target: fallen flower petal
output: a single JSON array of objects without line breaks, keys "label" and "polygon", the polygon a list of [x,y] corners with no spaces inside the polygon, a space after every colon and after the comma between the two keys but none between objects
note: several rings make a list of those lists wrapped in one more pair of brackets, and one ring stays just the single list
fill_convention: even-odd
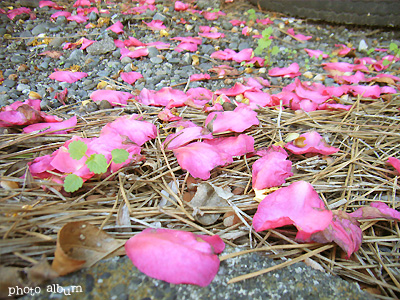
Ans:
[{"label": "fallen flower petal", "polygon": [[190,76],[190,81],[194,81],[207,80],[211,78],[209,74],[203,73],[199,74],[194,74]]},{"label": "fallen flower petal", "polygon": [[[43,131],[44,132],[48,132],[56,130],[59,130],[55,132],[50,133],[53,134],[65,134],[73,130],[77,123],[77,117],[75,116],[67,120],[61,122],[43,123],[38,123],[30,125],[24,128],[23,131],[24,133],[28,133],[44,129],[49,127],[50,128]],[[65,128],[70,128],[68,129]],[[65,129],[63,130],[60,129]]]},{"label": "fallen flower petal", "polygon": [[320,136],[318,132],[312,131],[300,135],[300,137],[293,141],[285,145],[285,148],[295,154],[314,153],[319,153],[325,155],[329,155],[335,153],[339,151],[339,149],[331,146],[327,144],[324,138]]},{"label": "fallen flower petal", "polygon": [[164,146],[167,146],[167,149],[171,150],[185,145],[192,141],[200,139],[211,139],[213,138],[211,133],[206,129],[201,127],[195,126],[197,127],[189,127],[178,131],[177,133],[168,135],[164,142],[163,143]]},{"label": "fallen flower petal", "polygon": [[158,116],[159,119],[165,122],[167,122],[178,121],[182,119],[182,117],[172,114],[171,110],[167,108],[165,108],[165,109],[159,112],[157,116]]},{"label": "fallen flower petal", "polygon": [[389,157],[387,161],[389,163],[400,173],[400,160],[396,158],[392,157]]},{"label": "fallen flower petal", "polygon": [[106,29],[106,30],[110,30],[114,32],[115,33],[119,34],[124,32],[123,28],[123,24],[119,21],[116,22],[116,23]]},{"label": "fallen flower petal", "polygon": [[369,207],[367,206],[362,207],[351,213],[349,215],[356,219],[369,219],[382,218],[387,219],[396,220],[400,221],[400,212],[396,210],[389,207],[389,206],[382,202],[372,202]]},{"label": "fallen flower petal", "polygon": [[147,56],[149,53],[148,49],[145,47],[139,47],[134,50],[135,51],[130,51],[129,49],[125,48],[121,48],[120,52],[121,56],[120,59],[121,59],[126,56],[130,57],[131,58],[137,58],[145,56]]},{"label": "fallen flower petal", "polygon": [[299,65],[296,63],[292,63],[289,67],[285,68],[278,68],[278,67],[270,69],[267,73],[271,76],[280,76],[292,78],[293,78],[298,76],[302,74],[299,71]]},{"label": "fallen flower petal", "polygon": [[291,171],[292,161],[286,160],[288,156],[286,152],[280,147],[273,146],[264,153],[262,157],[255,161],[252,167],[252,182],[253,188],[259,190],[279,186],[284,183],[285,183],[285,179],[294,175]]},{"label": "fallen flower petal", "polygon": [[174,5],[175,12],[176,11],[184,11],[188,9],[189,8],[189,4],[181,2],[182,1],[176,1]]},{"label": "fallen flower petal", "polygon": [[105,100],[109,102],[112,106],[121,105],[125,105],[127,104],[127,100],[132,98],[135,96],[131,94],[127,92],[126,92],[111,90],[98,90],[93,92],[90,96],[90,98],[94,101],[100,101]]},{"label": "fallen flower petal", "polygon": [[121,79],[125,82],[132,85],[134,83],[140,78],[143,78],[142,74],[138,73],[140,72],[135,72],[133,71],[131,72],[121,72],[120,75]]},{"label": "fallen flower petal", "polygon": [[166,29],[166,27],[161,20],[151,20],[153,21],[146,23],[148,22],[141,21],[145,24],[152,30],[159,30]]},{"label": "fallen flower petal", "polygon": [[324,59],[329,57],[329,55],[328,54],[324,54],[321,50],[315,50],[304,48],[306,49],[304,49],[311,58],[315,57],[315,58],[319,59],[320,57]]},{"label": "fallen flower petal", "polygon": [[217,138],[205,140],[204,143],[214,146],[217,150],[225,153],[231,156],[240,156],[244,155],[248,153],[254,152],[254,138],[245,134],[241,134],[238,136]]},{"label": "fallen flower petal", "polygon": [[189,232],[167,229],[152,229],[148,228],[128,240],[125,245],[125,249],[128,256],[135,266],[142,272],[151,277],[175,284],[192,284],[204,287],[211,283],[218,271],[220,262],[215,250],[221,250],[222,240],[218,237],[213,236],[212,239],[206,238],[202,238],[202,235],[196,235]]},{"label": "fallen flower petal", "polygon": [[80,72],[62,71],[55,71],[57,72],[53,72],[49,77],[51,79],[58,80],[56,81],[64,82],[73,83],[83,78],[88,76],[88,74],[84,72]]},{"label": "fallen flower petal", "polygon": [[332,217],[332,212],[324,208],[324,203],[319,197],[317,192],[313,189],[312,185],[304,181],[293,182],[289,187],[284,187],[268,195],[260,202],[256,213],[253,218],[253,227],[257,232],[292,224],[296,226],[298,230],[302,232],[301,235],[304,237],[323,230],[331,223]]}]

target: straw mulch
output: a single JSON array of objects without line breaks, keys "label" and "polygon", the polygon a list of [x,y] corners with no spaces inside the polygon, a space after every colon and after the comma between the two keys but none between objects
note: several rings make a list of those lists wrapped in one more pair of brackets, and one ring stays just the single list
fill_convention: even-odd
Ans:
[{"label": "straw mulch", "polygon": [[[87,221],[101,228],[119,240],[127,240],[135,233],[151,226],[186,230],[199,233],[220,235],[226,243],[238,247],[241,251],[235,255],[245,255],[246,250],[263,252],[266,257],[279,259],[282,267],[298,261],[304,261],[312,266],[357,282],[382,299],[395,298],[400,295],[400,231],[398,222],[379,220],[366,220],[361,222],[364,237],[361,249],[347,261],[342,252],[335,244],[299,244],[293,240],[297,231],[293,226],[256,233],[251,227],[252,219],[258,205],[251,187],[251,167],[256,158],[236,158],[233,164],[215,169],[208,181],[217,186],[239,190],[226,207],[203,207],[195,211],[182,198],[187,189],[187,173],[181,169],[172,153],[161,148],[160,144],[169,132],[157,118],[160,108],[144,107],[132,102],[127,107],[93,112],[79,119],[79,125],[71,134],[65,135],[22,134],[3,131],[0,145],[1,179],[18,182],[19,188],[10,190],[0,189],[1,196],[0,233],[1,265],[29,266],[45,255],[49,260],[53,258],[58,230],[67,223],[73,221]],[[341,149],[331,157],[290,155],[294,174],[285,185],[301,180],[311,183],[329,208],[351,212],[374,201],[381,201],[393,208],[400,208],[398,173],[386,163],[388,156],[400,157],[400,97],[396,95],[390,100],[355,99],[352,111],[319,111],[298,114],[289,109],[265,108],[258,111],[260,124],[245,132],[255,138],[255,148],[266,147],[284,140],[287,134],[295,132],[301,133],[316,129],[330,144]],[[81,190],[69,196],[59,192],[55,183],[37,180],[33,181],[21,179],[26,170],[26,162],[40,155],[49,154],[74,135],[89,137],[97,136],[102,126],[119,116],[136,112],[159,127],[159,137],[145,144],[142,151],[147,160],[125,168],[109,179],[87,182]],[[202,126],[207,115],[186,106],[178,109],[181,116]],[[213,225],[203,226],[192,217],[197,213],[208,214],[220,213],[221,217]],[[230,211],[236,213],[241,221],[226,228],[223,222],[223,214]],[[159,204],[162,200],[162,191],[166,191],[175,200],[160,208]],[[123,209],[128,210],[130,215],[130,225],[121,223]],[[65,107],[51,113],[66,117],[70,107]],[[174,193],[170,187],[173,181],[179,182],[179,191]],[[230,279],[230,283],[247,278],[247,276]],[[220,259],[230,259],[228,254]],[[13,170],[9,168],[18,161]]]}]

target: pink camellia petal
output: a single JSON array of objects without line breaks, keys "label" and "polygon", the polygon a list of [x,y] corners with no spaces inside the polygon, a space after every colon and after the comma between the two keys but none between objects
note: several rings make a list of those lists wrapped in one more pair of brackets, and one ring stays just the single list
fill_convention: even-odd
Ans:
[{"label": "pink camellia petal", "polygon": [[329,55],[328,54],[324,54],[321,50],[315,50],[304,48],[306,49],[304,49],[311,58],[315,57],[315,58],[319,59],[321,57],[324,59],[329,57]]},{"label": "pink camellia petal", "polygon": [[360,95],[361,97],[368,98],[372,98],[374,99],[379,98],[380,94],[381,94],[381,90],[379,86],[379,85],[366,86],[358,85],[356,86],[350,86],[350,88],[354,95]]},{"label": "pink camellia petal", "polygon": [[293,36],[297,39],[303,41],[304,41],[308,40],[312,38],[312,36],[305,36],[302,34],[296,34],[294,33],[294,29],[292,28],[287,30],[287,33]]},{"label": "pink camellia petal", "polygon": [[120,59],[121,59],[126,56],[132,58],[137,58],[145,56],[147,56],[149,53],[148,49],[145,47],[139,47],[132,51],[126,48],[121,48],[120,52],[121,56]]},{"label": "pink camellia petal", "polygon": [[334,76],[336,82],[341,83],[348,83],[353,84],[366,81],[366,79],[364,73],[358,71],[353,75],[348,75]]},{"label": "pink camellia petal", "polygon": [[335,153],[339,151],[339,149],[328,145],[323,137],[319,135],[319,133],[315,131],[312,131],[302,134],[295,140],[285,145],[285,148],[295,154],[314,153],[319,153],[325,155],[329,155]]},{"label": "pink camellia petal", "polygon": [[234,26],[238,26],[243,25],[247,22],[246,21],[236,20],[230,20],[229,22]]},{"label": "pink camellia petal", "polygon": [[341,49],[334,50],[334,54],[335,52],[337,55],[342,57],[347,55],[347,54],[353,50],[355,50],[355,48],[351,48],[346,46],[347,45],[341,44],[335,44],[335,47],[337,47]]},{"label": "pink camellia petal", "polygon": [[226,132],[224,131],[242,132],[247,129],[254,125],[258,125],[259,121],[257,117],[257,113],[245,105],[240,105],[233,111],[219,112],[214,112],[210,113],[206,119],[205,124],[207,125],[212,122],[213,133]]},{"label": "pink camellia petal", "polygon": [[125,245],[127,255],[136,267],[142,272],[151,277],[174,284],[192,284],[204,287],[211,283],[218,271],[220,262],[217,254],[217,249],[225,248],[220,246],[223,242],[218,236],[214,236],[210,239],[188,232],[169,229],[154,229],[148,228],[128,240]]},{"label": "pink camellia petal", "polygon": [[329,71],[332,70],[343,72],[352,72],[354,69],[354,65],[349,63],[341,62],[337,62],[335,63],[323,63],[324,69]]},{"label": "pink camellia petal", "polygon": [[222,94],[228,96],[236,96],[242,94],[247,91],[259,91],[255,88],[250,86],[246,86],[239,82],[236,82],[234,86],[230,88],[223,88],[216,91],[215,90],[215,95],[220,95]]},{"label": "pink camellia petal", "polygon": [[312,185],[304,181],[297,181],[268,195],[261,201],[253,218],[253,227],[257,232],[265,230],[293,224],[300,231],[302,237],[310,236],[314,233],[324,230],[331,223],[332,217],[332,212],[324,208],[324,203],[319,197],[317,192],[313,189]]},{"label": "pink camellia petal", "polygon": [[182,119],[182,117],[172,114],[171,110],[167,108],[164,109],[157,114],[158,118],[163,121],[166,122],[178,121]]},{"label": "pink camellia petal", "polygon": [[204,16],[205,19],[210,20],[215,20],[219,18],[219,16],[223,16],[226,15],[224,12],[220,11],[214,12],[204,11],[200,13]]},{"label": "pink camellia petal", "polygon": [[54,158],[50,155],[43,155],[45,156],[36,157],[33,161],[28,163],[29,170],[34,177],[45,178],[49,176],[50,174],[46,172],[54,170],[54,167],[50,164],[53,159]]},{"label": "pink camellia petal", "polygon": [[252,167],[252,180],[253,188],[260,190],[263,189],[279,186],[285,183],[285,179],[294,175],[291,171],[292,161],[286,160],[288,156],[286,152],[280,147],[273,146],[266,151],[266,152],[262,157],[255,161]]},{"label": "pink camellia petal", "polygon": [[67,18],[71,16],[71,13],[66,11],[59,11],[55,13],[50,16],[51,19],[57,19],[57,17],[62,16],[66,17]]},{"label": "pink camellia petal", "polygon": [[301,82],[297,77],[295,80],[295,91],[298,96],[303,99],[308,99],[318,104],[320,104],[324,102],[330,98],[330,96],[325,94],[324,96],[323,91],[324,90],[321,90],[315,89],[315,87],[311,85],[305,85],[307,84]]},{"label": "pink camellia petal", "polygon": [[292,63],[289,67],[285,68],[273,68],[268,71],[268,74],[271,76],[280,76],[293,78],[294,77],[301,75],[301,74],[299,71],[299,65],[296,63]]},{"label": "pink camellia petal", "polygon": [[203,73],[200,74],[194,74],[190,76],[190,81],[192,81],[207,80],[211,78],[209,74]]},{"label": "pink camellia petal", "polygon": [[31,9],[26,7],[19,7],[21,8],[12,9],[7,11],[7,17],[12,20],[18,15],[23,14],[29,14],[31,13]]},{"label": "pink camellia petal", "polygon": [[202,39],[198,37],[173,37],[175,38],[171,38],[171,40],[175,40],[187,43],[190,43],[200,45],[202,43]]},{"label": "pink camellia petal", "polygon": [[91,45],[95,42],[94,40],[90,40],[85,38],[82,38],[82,46],[79,48],[82,50],[86,49],[87,47]]},{"label": "pink camellia petal", "polygon": [[159,50],[166,50],[170,48],[170,43],[166,43],[161,41],[154,41],[156,42],[152,42],[145,44],[149,47],[154,47],[158,49]]},{"label": "pink camellia petal", "polygon": [[[331,223],[323,230],[319,232],[312,234],[310,240],[321,243],[328,243],[333,241],[343,249],[346,253],[349,258],[353,252],[357,252],[362,242],[362,238],[363,236],[362,231],[357,220],[345,212],[339,210],[335,210],[331,213],[333,213]],[[303,238],[302,241],[306,241]]]},{"label": "pink camellia petal", "polygon": [[356,219],[370,219],[381,218],[400,221],[400,212],[396,210],[389,207],[389,206],[382,202],[372,202],[369,207],[365,206],[358,209],[352,213],[348,214],[351,216]]},{"label": "pink camellia petal", "polygon": [[164,148],[165,146],[170,150],[175,149],[177,148],[185,145],[192,141],[200,139],[212,139],[213,137],[211,133],[206,129],[201,127],[195,126],[197,127],[191,127],[185,128],[177,132],[178,133],[168,135],[164,142],[163,141]]},{"label": "pink camellia petal", "polygon": [[205,33],[199,33],[199,36],[211,39],[215,39],[224,38],[225,36],[225,34],[224,33],[216,32],[209,32]]},{"label": "pink camellia petal", "polygon": [[162,106],[166,106],[167,108],[183,106],[188,99],[188,97],[183,91],[177,90],[169,87],[165,87],[158,91],[150,90],[143,88],[136,100],[145,105]]},{"label": "pink camellia petal", "polygon": [[96,102],[97,101],[107,100],[112,106],[121,105],[125,105],[127,104],[127,100],[132,98],[135,96],[131,94],[127,92],[126,92],[111,90],[98,90],[93,92],[90,96],[91,99]]},{"label": "pink camellia petal", "polygon": [[43,131],[44,132],[48,132],[56,130],[59,130],[55,132],[50,133],[53,134],[65,134],[73,130],[73,127],[75,127],[77,123],[77,117],[75,116],[67,120],[61,122],[43,123],[38,123],[30,125],[24,128],[23,131],[24,133],[28,133],[44,129],[49,127],[50,128]]},{"label": "pink camellia petal", "polygon": [[143,23],[147,25],[151,30],[159,30],[166,29],[166,27],[161,20],[151,20],[153,21],[149,22],[148,23],[143,21]]},{"label": "pink camellia petal", "polygon": [[326,102],[328,103],[323,103],[319,105],[318,104],[317,110],[344,110],[349,111],[352,107],[354,105],[346,105],[338,103],[332,102]]},{"label": "pink camellia petal", "polygon": [[74,83],[75,82],[83,78],[88,76],[88,74],[84,72],[80,72],[62,71],[57,71],[50,74],[49,78],[52,79],[62,82]]},{"label": "pink camellia petal", "polygon": [[268,18],[264,18],[266,19],[256,19],[256,23],[259,23],[263,25],[273,24],[273,21]]},{"label": "pink camellia petal", "polygon": [[142,47],[146,46],[146,44],[133,37],[129,37],[128,40],[123,41],[123,44],[127,47],[138,47],[142,46]]},{"label": "pink camellia petal", "polygon": [[175,12],[176,11],[184,11],[188,9],[189,8],[189,4],[181,2],[182,1],[176,1],[174,5]]},{"label": "pink camellia petal", "polygon": [[106,29],[106,30],[110,30],[114,32],[115,33],[119,34],[124,32],[123,28],[123,24],[119,21],[116,22],[116,23]]},{"label": "pink camellia petal", "polygon": [[77,0],[73,5],[73,7],[86,6],[91,6],[91,4],[89,0]]},{"label": "pink camellia petal", "polygon": [[135,72],[134,71],[130,72],[122,72],[120,73],[120,77],[121,77],[123,81],[129,84],[132,84],[136,82],[139,78],[143,78],[143,77],[139,72]]},{"label": "pink camellia petal", "polygon": [[271,97],[271,95],[267,93],[263,92],[257,92],[247,91],[243,94],[245,98],[249,99],[249,107],[252,109],[257,109],[260,107],[270,107],[274,106],[279,105],[280,102],[275,98]]},{"label": "pink camellia petal", "polygon": [[247,48],[242,50],[236,54],[232,55],[232,60],[236,61],[236,62],[240,63],[244,61],[249,61],[253,56],[254,55],[253,50],[252,48]]},{"label": "pink camellia petal", "polygon": [[137,120],[138,116],[134,114],[120,117],[114,121],[104,126],[101,131],[100,135],[106,135],[112,133],[118,135],[127,137],[133,142],[140,146],[151,139],[154,139],[157,135],[157,130],[156,126],[149,122]]},{"label": "pink camellia petal", "polygon": [[389,163],[400,173],[400,160],[394,157],[389,157],[387,161]]},{"label": "pink camellia petal", "polygon": [[56,10],[60,9],[64,9],[64,7],[60,6],[52,1],[49,1],[43,0],[39,2],[39,7],[41,8],[47,6],[52,8]]},{"label": "pink camellia petal", "polygon": [[202,142],[195,142],[186,146],[180,147],[173,150],[178,162],[182,169],[187,170],[192,176],[196,178],[200,178],[206,180],[211,177],[210,171],[217,166],[224,165],[231,162],[232,158],[224,153],[218,152],[213,146],[206,144]]},{"label": "pink camellia petal", "polygon": [[231,60],[233,55],[237,53],[235,51],[228,48],[223,51],[220,50],[212,53],[210,57],[216,59],[227,60]]},{"label": "pink camellia petal", "polygon": [[71,15],[66,19],[69,21],[74,21],[78,23],[84,23],[84,22],[88,21],[89,18],[87,16],[79,15]]},{"label": "pink camellia petal", "polygon": [[225,153],[231,156],[241,156],[254,151],[254,138],[245,134],[240,134],[239,136],[231,137],[225,137],[206,140],[205,139],[204,143],[214,146],[217,150]]},{"label": "pink camellia petal", "polygon": [[181,52],[185,50],[188,51],[193,52],[197,51],[198,47],[198,45],[193,43],[183,42],[181,42],[174,50],[177,52]]}]

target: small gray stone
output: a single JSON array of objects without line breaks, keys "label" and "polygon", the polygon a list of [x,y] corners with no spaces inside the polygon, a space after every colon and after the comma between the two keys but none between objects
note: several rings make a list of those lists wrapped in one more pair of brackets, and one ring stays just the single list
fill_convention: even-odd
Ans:
[{"label": "small gray stone", "polygon": [[8,96],[5,92],[4,94],[0,94],[0,107],[2,107],[8,105],[8,100],[10,99],[9,94]]},{"label": "small gray stone", "polygon": [[209,44],[205,44],[201,45],[201,51],[205,54],[211,55],[215,50],[213,46]]},{"label": "small gray stone", "polygon": [[98,20],[99,17],[97,13],[93,11],[89,14],[89,20],[90,22],[94,22]]},{"label": "small gray stone", "polygon": [[112,38],[111,38],[107,36],[102,40],[94,43],[93,44],[86,48],[87,53],[91,55],[96,55],[105,54],[114,51],[116,48],[115,44]]},{"label": "small gray stone", "polygon": [[155,56],[157,57],[154,57],[150,58],[150,61],[155,64],[161,64],[163,62],[162,58]]},{"label": "small gray stone", "polygon": [[154,16],[153,19],[154,20],[159,20],[164,22],[167,18],[167,17],[162,14],[157,12]]},{"label": "small gray stone", "polygon": [[11,62],[16,63],[22,63],[26,61],[26,58],[23,56],[17,55],[13,55],[11,58]]},{"label": "small gray stone", "polygon": [[126,72],[131,72],[132,71],[132,67],[131,64],[126,64],[128,65],[125,65],[123,69],[125,73]]},{"label": "small gray stone", "polygon": [[103,71],[99,71],[97,74],[97,76],[102,77],[104,77],[109,76],[110,72],[110,70],[101,70]]},{"label": "small gray stone", "polygon": [[30,86],[25,84],[18,84],[16,88],[18,90],[16,91],[25,92],[30,90]]},{"label": "small gray stone", "polygon": [[57,48],[61,46],[66,40],[66,39],[61,37],[57,37],[53,39],[52,39],[49,44],[51,46]]},{"label": "small gray stone", "polygon": [[57,16],[56,23],[58,25],[67,24],[68,22],[68,21],[65,16],[59,16],[58,18]]},{"label": "small gray stone", "polygon": [[48,99],[42,99],[41,103],[40,101],[40,106],[41,110],[48,110],[50,106],[50,103]]},{"label": "small gray stone", "polygon": [[131,61],[133,61],[130,57],[126,56],[122,58],[121,61],[122,64],[129,64],[133,62]]},{"label": "small gray stone", "polygon": [[226,21],[223,21],[221,27],[225,30],[230,30],[234,27],[233,26],[230,22]]},{"label": "small gray stone", "polygon": [[0,28],[0,36],[2,36],[7,33],[7,32],[6,28]]},{"label": "small gray stone", "polygon": [[99,105],[100,110],[107,109],[111,109],[112,107],[112,105],[106,100],[102,100]]},{"label": "small gray stone", "polygon": [[76,49],[72,51],[68,59],[68,60],[75,61],[75,62],[80,60],[84,55],[83,50],[77,49]]},{"label": "small gray stone", "polygon": [[48,29],[48,24],[46,23],[40,23],[31,30],[32,34],[32,35],[36,36],[43,33],[46,33]]},{"label": "small gray stone", "polygon": [[251,48],[252,47],[248,44],[250,43],[245,42],[241,42],[243,43],[240,43],[238,47],[239,51],[240,51],[247,48]]},{"label": "small gray stone", "polygon": [[190,53],[189,54],[188,52],[184,54],[182,59],[183,63],[187,65],[192,63],[190,62],[192,61]]},{"label": "small gray stone", "polygon": [[16,82],[13,80],[8,79],[4,80],[2,85],[5,87],[10,88],[15,86]]},{"label": "small gray stone", "polygon": [[149,54],[148,52],[148,55],[150,58],[155,57],[160,53],[158,49],[154,47],[149,47],[148,50]]}]

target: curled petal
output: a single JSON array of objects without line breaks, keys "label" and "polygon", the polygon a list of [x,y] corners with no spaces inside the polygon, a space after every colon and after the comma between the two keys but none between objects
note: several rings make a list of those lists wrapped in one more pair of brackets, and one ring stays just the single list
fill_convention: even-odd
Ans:
[{"label": "curled petal", "polygon": [[314,153],[319,153],[325,155],[329,155],[335,153],[339,151],[339,149],[331,146],[327,144],[324,138],[319,135],[316,131],[310,131],[312,132],[305,133],[295,140],[285,145],[285,148],[295,154]]},{"label": "curled petal", "polygon": [[24,128],[23,131],[24,133],[28,133],[44,129],[49,127],[50,128],[42,132],[48,132],[56,130],[59,130],[55,132],[50,133],[53,134],[65,134],[73,130],[73,127],[75,127],[77,123],[77,119],[76,116],[73,117],[67,120],[60,122],[42,123],[38,123],[30,125]]},{"label": "curled petal", "polygon": [[387,161],[389,163],[400,173],[400,160],[396,158],[392,157],[389,157]]},{"label": "curled petal", "polygon": [[389,207],[389,206],[382,202],[372,202],[369,207],[365,206],[358,209],[352,213],[348,214],[351,215],[353,218],[358,219],[369,219],[382,218],[394,220],[400,220],[400,212],[396,210]]}]

